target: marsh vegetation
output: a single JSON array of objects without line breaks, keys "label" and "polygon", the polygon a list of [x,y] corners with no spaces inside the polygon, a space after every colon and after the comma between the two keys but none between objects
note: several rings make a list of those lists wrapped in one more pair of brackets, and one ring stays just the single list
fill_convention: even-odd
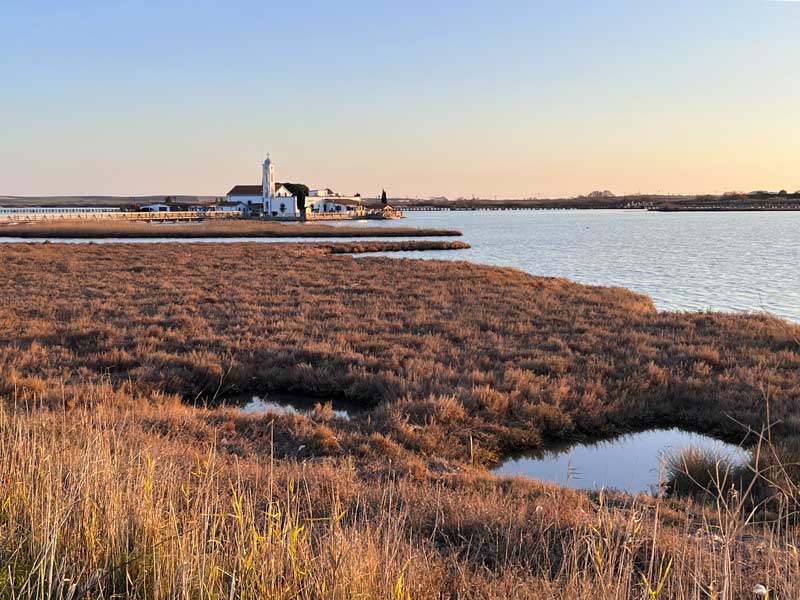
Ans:
[{"label": "marsh vegetation", "polygon": [[[94,245],[26,244],[0,247],[4,284],[0,289],[0,445],[0,590],[14,597],[278,597],[651,598],[740,598],[759,583],[785,598],[800,584],[794,462],[779,451],[798,431],[800,328],[775,318],[711,313],[658,313],[649,298],[618,288],[593,287],[463,262],[417,261],[332,254],[328,246],[238,244]],[[540,448],[548,442],[678,425],[738,442],[747,436],[771,461],[755,465],[758,487],[721,485],[709,496],[679,490],[665,498],[577,491],[519,478],[495,478],[488,469],[511,452]],[[288,392],[321,398],[319,405],[303,413],[247,413],[224,406],[224,397],[244,393]],[[364,408],[347,420],[338,418],[326,398],[342,398]]]},{"label": "marsh vegetation", "polygon": [[253,238],[263,237],[270,238],[310,237],[316,238],[337,237],[405,237],[460,236],[461,232],[452,229],[430,228],[342,225],[333,226],[319,223],[282,223],[271,221],[230,219],[226,220],[209,220],[191,223],[166,223],[99,221],[73,222],[50,222],[4,225],[0,227],[0,236],[31,239],[42,238],[212,238],[222,237]]}]

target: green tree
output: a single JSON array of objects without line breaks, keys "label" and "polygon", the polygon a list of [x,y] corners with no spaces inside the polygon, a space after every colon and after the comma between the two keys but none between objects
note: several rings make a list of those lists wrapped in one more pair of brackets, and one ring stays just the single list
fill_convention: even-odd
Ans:
[{"label": "green tree", "polygon": [[288,189],[296,198],[298,208],[301,213],[305,213],[305,202],[310,192],[308,186],[298,183],[283,183],[282,185]]},{"label": "green tree", "polygon": [[387,195],[385,190],[386,189],[382,190],[381,198],[381,202],[383,205],[387,205],[388,203]]}]

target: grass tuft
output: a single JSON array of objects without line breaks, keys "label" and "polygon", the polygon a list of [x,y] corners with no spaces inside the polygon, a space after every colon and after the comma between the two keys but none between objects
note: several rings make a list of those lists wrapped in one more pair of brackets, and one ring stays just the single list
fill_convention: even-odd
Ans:
[{"label": "grass tuft", "polygon": [[665,491],[671,495],[701,498],[715,498],[721,494],[725,494],[732,489],[743,490],[751,479],[748,465],[738,462],[725,451],[695,446],[688,446],[664,457],[664,478],[666,485]]}]

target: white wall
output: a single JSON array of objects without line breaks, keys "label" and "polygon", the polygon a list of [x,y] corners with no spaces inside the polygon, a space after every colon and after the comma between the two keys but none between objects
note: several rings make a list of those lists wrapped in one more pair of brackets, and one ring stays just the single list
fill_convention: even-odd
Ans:
[{"label": "white wall", "polygon": [[238,204],[230,206],[220,205],[215,206],[215,210],[220,212],[237,211],[247,211],[247,206],[242,204]]},{"label": "white wall", "polygon": [[324,198],[310,197],[306,199],[306,207],[322,213],[327,212],[346,212],[349,210],[355,210],[356,206],[349,206],[338,202],[339,198],[334,197]]},{"label": "white wall", "polygon": [[169,212],[172,208],[166,204],[154,203],[146,205],[140,207],[140,209],[144,211],[157,212]]},{"label": "white wall", "polygon": [[[298,211],[296,197],[291,195],[287,196],[272,196],[270,206],[267,207],[267,216],[275,218],[298,218],[303,215]],[[254,208],[257,206],[263,207],[263,199],[261,195],[236,195],[227,197],[228,202],[241,202],[245,204],[250,205]],[[280,211],[281,204],[285,205],[286,210],[283,212]],[[272,212],[278,213],[274,216]]]},{"label": "white wall", "polygon": [[242,202],[246,204],[262,204],[263,200],[262,195],[240,195],[230,196],[230,195],[226,197],[228,202]]},{"label": "white wall", "polygon": [[[290,196],[288,197],[273,197],[270,199],[268,211],[270,217],[277,218],[299,218],[301,215],[297,208],[297,201],[295,196]],[[286,210],[283,211],[279,210],[282,204]]]}]

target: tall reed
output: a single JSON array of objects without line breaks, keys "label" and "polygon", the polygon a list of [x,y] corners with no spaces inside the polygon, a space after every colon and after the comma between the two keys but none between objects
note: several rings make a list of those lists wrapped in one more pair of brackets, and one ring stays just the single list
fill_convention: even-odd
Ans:
[{"label": "tall reed", "polygon": [[[266,454],[239,457],[230,451],[235,439],[196,441],[195,421],[209,418],[213,411],[176,405],[155,406],[133,402],[113,408],[58,410],[3,405],[0,414],[0,596],[12,598],[233,598],[506,598],[743,598],[760,584],[774,597],[790,597],[800,582],[797,528],[785,510],[768,519],[757,517],[740,495],[721,492],[706,505],[675,499],[632,498],[610,493],[592,495],[519,480],[498,480],[479,471],[420,478],[379,472],[346,459],[302,462],[272,459]],[[286,422],[249,417],[242,426],[283,428]],[[168,431],[157,428],[158,418],[172,423]]]}]

